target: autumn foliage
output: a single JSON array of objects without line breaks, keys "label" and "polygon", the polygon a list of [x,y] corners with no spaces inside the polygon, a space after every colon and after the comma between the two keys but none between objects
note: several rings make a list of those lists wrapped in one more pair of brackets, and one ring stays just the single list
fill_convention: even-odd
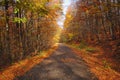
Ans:
[{"label": "autumn foliage", "polygon": [[59,1],[55,2],[55,0],[0,0],[0,66],[12,63],[19,60],[23,59],[29,56],[33,56],[37,54],[43,50],[45,50],[51,47],[55,42],[53,39],[56,34],[58,26],[56,22],[56,17],[57,19],[58,15],[56,12],[57,11],[58,13],[61,9],[59,5],[61,2]]},{"label": "autumn foliage", "polygon": [[79,0],[74,4],[74,7],[70,7],[67,14],[64,28],[63,34],[68,42],[79,42],[84,41],[89,42],[93,42],[97,43],[102,41],[111,40],[115,40],[120,38],[120,6],[120,1],[118,0]]}]

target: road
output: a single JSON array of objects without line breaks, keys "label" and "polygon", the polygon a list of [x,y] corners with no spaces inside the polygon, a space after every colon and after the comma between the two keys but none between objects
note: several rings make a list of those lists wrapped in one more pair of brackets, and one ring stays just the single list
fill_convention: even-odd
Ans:
[{"label": "road", "polygon": [[73,49],[71,49],[63,44],[59,44],[58,48],[55,50],[51,56],[45,59],[40,63],[35,66],[30,70],[27,72],[22,76],[17,77],[13,80],[98,80],[93,73],[90,72],[89,68],[86,64],[82,59],[82,58],[76,55],[72,50]]}]

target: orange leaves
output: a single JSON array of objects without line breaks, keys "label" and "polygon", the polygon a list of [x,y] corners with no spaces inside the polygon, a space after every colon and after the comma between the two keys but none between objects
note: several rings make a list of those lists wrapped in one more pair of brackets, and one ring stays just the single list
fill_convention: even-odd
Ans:
[{"label": "orange leaves", "polygon": [[26,59],[12,65],[1,72],[0,73],[0,80],[14,80],[15,78],[15,77],[23,75],[33,67],[39,63],[45,58],[50,56],[53,51],[57,48],[57,45],[56,45],[54,46],[52,47],[54,48],[47,50],[49,51],[43,52],[40,53],[42,54],[32,57],[31,57],[28,59]]},{"label": "orange leaves", "polygon": [[67,58],[60,60],[64,62],[66,63],[75,62],[76,62],[76,60],[72,58]]},{"label": "orange leaves", "polygon": [[99,10],[98,6],[91,5],[89,6],[80,6],[82,11],[86,13],[87,14],[94,14],[100,12],[100,8]]},{"label": "orange leaves", "polygon": [[85,13],[88,9],[89,8],[85,6],[81,6],[81,8]]}]

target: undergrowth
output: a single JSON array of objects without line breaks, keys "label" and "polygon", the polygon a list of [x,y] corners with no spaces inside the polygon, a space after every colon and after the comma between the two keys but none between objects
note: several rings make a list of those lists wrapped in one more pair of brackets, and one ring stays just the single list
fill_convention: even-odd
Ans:
[{"label": "undergrowth", "polygon": [[103,59],[103,64],[104,68],[111,68],[110,63],[108,61],[104,60]]},{"label": "undergrowth", "polygon": [[95,48],[91,47],[87,44],[84,42],[79,43],[81,44],[72,44],[71,46],[78,49],[86,51],[88,53],[94,53],[99,51]]},{"label": "undergrowth", "polygon": [[96,48],[88,47],[85,49],[87,52],[94,53],[98,51]]}]

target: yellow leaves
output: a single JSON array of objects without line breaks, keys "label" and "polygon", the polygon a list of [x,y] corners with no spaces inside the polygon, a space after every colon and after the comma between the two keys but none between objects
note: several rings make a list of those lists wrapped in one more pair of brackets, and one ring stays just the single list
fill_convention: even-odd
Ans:
[{"label": "yellow leaves", "polygon": [[60,39],[60,34],[56,34],[53,39],[56,43],[58,43]]},{"label": "yellow leaves", "polygon": [[73,38],[74,34],[70,33],[68,33],[69,39],[70,40]]},{"label": "yellow leaves", "polygon": [[67,13],[66,15],[66,19],[64,23],[64,28],[68,28],[66,27],[71,24],[69,24],[70,22],[70,20],[71,22],[74,16],[71,15],[73,14]]},{"label": "yellow leaves", "polygon": [[69,18],[73,18],[72,17],[70,14],[66,16]]},{"label": "yellow leaves", "polygon": [[89,14],[89,10],[86,10],[86,14]]},{"label": "yellow leaves", "polygon": [[53,39],[57,44],[59,42],[62,29],[58,27],[56,34],[53,38]]},{"label": "yellow leaves", "polygon": [[36,7],[40,8],[45,9],[45,6],[48,1],[46,0],[33,0],[33,4],[34,3]]},{"label": "yellow leaves", "polygon": [[59,1],[51,0],[53,1],[49,1],[49,2],[45,4],[47,8],[54,10],[59,9],[61,9],[61,5]]},{"label": "yellow leaves", "polygon": [[70,21],[74,18],[73,17],[71,14],[67,14],[66,17],[67,20]]}]

